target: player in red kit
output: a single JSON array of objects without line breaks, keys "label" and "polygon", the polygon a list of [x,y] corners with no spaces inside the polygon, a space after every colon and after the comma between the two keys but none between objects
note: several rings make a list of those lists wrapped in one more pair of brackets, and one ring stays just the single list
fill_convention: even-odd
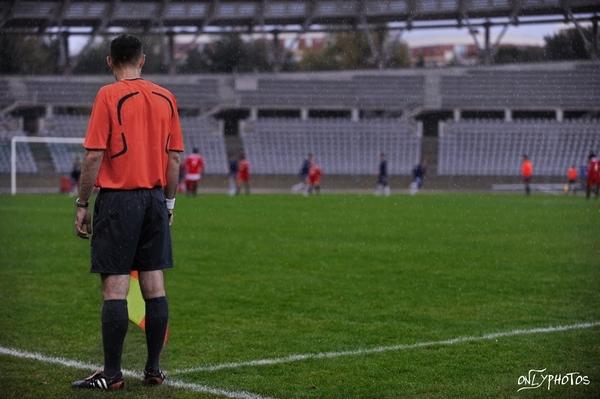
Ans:
[{"label": "player in red kit", "polygon": [[246,195],[250,194],[250,166],[249,161],[242,154],[238,163],[238,173],[237,177],[238,183],[237,192],[239,195],[242,185]]},{"label": "player in red kit", "polygon": [[587,169],[586,196],[589,200],[592,191],[594,189],[595,197],[598,198],[600,190],[600,162],[597,157],[595,153],[591,152],[589,156],[589,161]]},{"label": "player in red kit", "polygon": [[199,154],[198,148],[194,148],[192,153],[185,160],[185,180],[186,190],[189,195],[196,195],[197,193],[198,184],[202,176],[204,168],[204,162],[203,158]]},{"label": "player in red kit", "polygon": [[320,194],[320,186],[322,171],[320,167],[316,162],[312,162],[309,171],[308,181],[309,180],[308,194],[312,194],[314,190],[315,194]]}]

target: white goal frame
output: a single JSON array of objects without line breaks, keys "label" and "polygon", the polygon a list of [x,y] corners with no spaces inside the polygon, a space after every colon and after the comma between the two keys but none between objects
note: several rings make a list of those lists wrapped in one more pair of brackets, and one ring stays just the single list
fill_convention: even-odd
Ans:
[{"label": "white goal frame", "polygon": [[85,138],[75,137],[50,137],[28,136],[14,136],[11,140],[11,195],[16,195],[17,191],[17,158],[16,147],[17,143],[59,143],[78,144],[82,144]]}]

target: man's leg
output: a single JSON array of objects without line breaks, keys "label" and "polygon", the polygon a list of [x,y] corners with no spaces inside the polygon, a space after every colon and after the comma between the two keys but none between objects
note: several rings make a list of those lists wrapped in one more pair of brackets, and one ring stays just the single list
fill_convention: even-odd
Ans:
[{"label": "man's leg", "polygon": [[102,310],[102,334],[104,353],[104,375],[110,378],[116,376],[121,370],[121,358],[124,339],[127,332],[128,324],[128,313],[126,297],[129,289],[129,275],[111,275],[101,274],[102,282],[103,298],[104,300]]},{"label": "man's leg", "polygon": [[154,270],[156,271],[139,272],[140,284],[146,307],[146,322],[145,326],[148,355],[145,370],[160,371],[159,359],[166,333],[168,321],[168,304],[164,284],[164,279],[162,270]]}]

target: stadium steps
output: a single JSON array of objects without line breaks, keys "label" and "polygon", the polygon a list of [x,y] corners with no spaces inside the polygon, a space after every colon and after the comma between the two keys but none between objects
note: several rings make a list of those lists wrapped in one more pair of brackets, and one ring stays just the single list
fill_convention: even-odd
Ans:
[{"label": "stadium steps", "polygon": [[425,161],[427,166],[427,174],[431,176],[432,175],[437,175],[438,155],[438,137],[422,137],[421,148],[421,159]]},{"label": "stadium steps", "polygon": [[244,151],[243,144],[241,139],[239,135],[226,135],[225,138],[225,142],[226,152],[228,157],[232,156],[236,157]]},{"label": "stadium steps", "polygon": [[31,144],[30,146],[33,157],[37,166],[39,172],[43,174],[55,174],[55,168],[50,151],[47,144]]}]

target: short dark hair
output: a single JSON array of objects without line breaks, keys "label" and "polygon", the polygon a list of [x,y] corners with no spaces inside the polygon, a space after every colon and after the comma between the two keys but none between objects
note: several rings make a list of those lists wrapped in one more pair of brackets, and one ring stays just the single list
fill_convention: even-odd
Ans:
[{"label": "short dark hair", "polygon": [[110,49],[110,53],[113,63],[118,66],[126,64],[133,64],[138,61],[142,53],[142,42],[137,37],[123,33],[111,41]]}]

